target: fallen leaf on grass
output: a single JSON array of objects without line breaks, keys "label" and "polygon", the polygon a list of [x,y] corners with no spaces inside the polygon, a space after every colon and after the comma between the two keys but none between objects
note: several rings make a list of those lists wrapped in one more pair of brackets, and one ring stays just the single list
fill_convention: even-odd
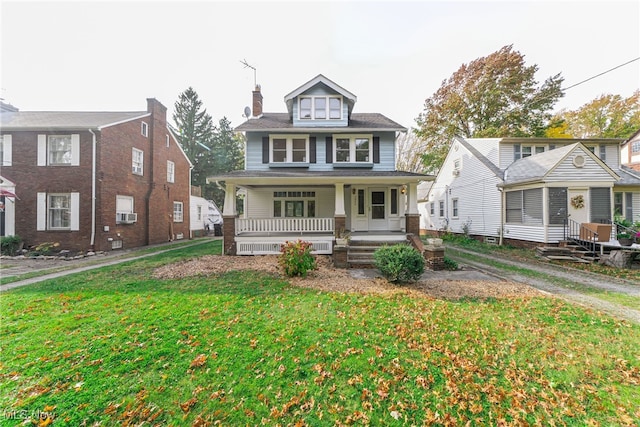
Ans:
[{"label": "fallen leaf on grass", "polygon": [[199,354],[190,364],[190,368],[198,367],[202,367],[206,362],[207,358],[207,356],[203,354]]}]

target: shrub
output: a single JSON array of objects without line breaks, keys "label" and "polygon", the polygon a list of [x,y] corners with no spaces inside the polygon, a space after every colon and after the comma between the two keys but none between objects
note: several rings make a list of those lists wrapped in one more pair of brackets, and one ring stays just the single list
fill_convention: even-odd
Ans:
[{"label": "shrub", "polygon": [[399,244],[391,246],[384,246],[378,249],[374,253],[374,259],[376,267],[380,270],[382,274],[388,281],[404,283],[418,280],[424,272],[424,259],[421,253],[413,247],[403,244]]},{"label": "shrub", "polygon": [[22,240],[19,236],[15,235],[9,236],[4,236],[0,238],[0,253],[5,255],[14,256],[20,247]]},{"label": "shrub", "polygon": [[458,270],[459,267],[457,262],[454,260],[445,256],[443,260],[444,264],[444,268],[447,270],[453,271]]},{"label": "shrub", "polygon": [[33,254],[40,255],[47,255],[55,248],[59,247],[61,245],[57,242],[43,242],[38,245],[34,248],[33,249]]},{"label": "shrub", "polygon": [[298,276],[306,277],[309,270],[313,270],[317,268],[316,261],[313,255],[311,254],[312,246],[310,242],[309,242],[299,240],[295,242],[288,241],[281,245],[280,254],[278,259],[278,263],[288,277]]}]

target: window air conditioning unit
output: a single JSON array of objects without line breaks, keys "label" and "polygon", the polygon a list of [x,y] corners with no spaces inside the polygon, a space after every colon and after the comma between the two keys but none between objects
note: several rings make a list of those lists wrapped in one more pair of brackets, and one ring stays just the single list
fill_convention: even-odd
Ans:
[{"label": "window air conditioning unit", "polygon": [[116,216],[116,221],[117,223],[126,224],[131,224],[137,222],[137,213],[117,213]]},{"label": "window air conditioning unit", "polygon": [[454,169],[452,172],[453,176],[459,176],[460,172],[460,170],[458,169]]}]

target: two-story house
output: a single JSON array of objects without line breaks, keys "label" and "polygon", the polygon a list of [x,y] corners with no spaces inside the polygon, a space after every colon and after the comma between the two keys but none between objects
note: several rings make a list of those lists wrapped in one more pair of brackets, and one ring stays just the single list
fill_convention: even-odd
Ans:
[{"label": "two-story house", "polygon": [[[262,112],[262,95],[259,85],[253,92],[253,109],[251,117],[235,129],[246,135],[245,170],[209,177],[208,182],[217,182],[227,188],[223,210],[224,224],[224,245],[226,253],[249,254],[278,253],[281,244],[288,240],[302,239],[311,242],[316,253],[331,255],[336,238],[348,233],[352,240],[374,235],[381,239],[390,235],[406,241],[407,234],[419,235],[419,214],[417,208],[417,187],[420,182],[434,177],[395,170],[396,134],[407,129],[379,113],[354,113],[355,95],[321,74],[284,96],[287,113]],[[243,199],[243,212],[239,217],[236,202],[238,193]]]},{"label": "two-story house", "polygon": [[189,236],[190,163],[167,124],[166,108],[155,99],[147,99],[147,111],[117,112],[39,112],[3,111],[0,115],[0,131],[2,168],[0,174],[4,211],[2,227],[3,235],[19,235],[28,247],[45,242],[58,242],[60,249],[78,251],[119,249],[149,245]]},{"label": "two-story house", "polygon": [[[583,223],[611,223],[616,214],[637,220],[640,213],[640,175],[620,165],[620,139],[487,138],[483,139],[454,138],[444,163],[434,182],[427,186],[419,204],[426,233],[443,230],[483,237],[486,241],[528,245],[534,243],[554,244],[566,239],[573,230],[579,230]],[[599,236],[600,241],[615,240],[615,226],[608,236]]]},{"label": "two-story house", "polygon": [[622,164],[630,168],[640,172],[640,128],[624,142],[621,147],[621,160]]}]

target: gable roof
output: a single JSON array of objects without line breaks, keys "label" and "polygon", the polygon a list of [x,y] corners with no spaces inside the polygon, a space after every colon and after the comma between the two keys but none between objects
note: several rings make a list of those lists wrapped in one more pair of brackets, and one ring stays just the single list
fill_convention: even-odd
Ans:
[{"label": "gable roof", "polygon": [[303,128],[294,126],[288,113],[265,113],[259,118],[251,118],[234,129],[237,131],[287,131],[323,133],[326,132],[342,132],[369,131],[373,130],[380,131],[407,131],[407,129],[394,121],[379,113],[354,113],[349,121],[348,127],[324,127],[320,128],[316,127]]},{"label": "gable roof", "polygon": [[27,112],[19,112],[4,112],[0,114],[0,126],[2,130],[38,130],[42,129],[51,130],[59,129],[64,130],[100,129],[117,124],[144,117],[151,115],[146,111],[124,112],[55,112],[49,111],[35,112],[31,111]]},{"label": "gable roof", "polygon": [[575,143],[541,153],[520,159],[514,162],[505,169],[504,176],[504,185],[508,185],[541,180],[547,176],[565,159],[576,150],[580,149],[584,155],[588,156],[597,163],[613,177],[619,179],[619,175],[597,157],[580,142]]},{"label": "gable roof", "polygon": [[357,96],[355,95],[321,74],[318,74],[317,76],[295,89],[284,97],[288,112],[292,113],[294,99],[308,90],[317,85],[323,84],[324,85],[343,96],[347,103],[349,116],[350,116],[354,105],[357,100]]},{"label": "gable roof", "polygon": [[466,148],[485,166],[498,178],[502,178],[503,172],[499,167],[492,162],[478,150],[468,141],[461,137],[457,136],[453,138]]}]

